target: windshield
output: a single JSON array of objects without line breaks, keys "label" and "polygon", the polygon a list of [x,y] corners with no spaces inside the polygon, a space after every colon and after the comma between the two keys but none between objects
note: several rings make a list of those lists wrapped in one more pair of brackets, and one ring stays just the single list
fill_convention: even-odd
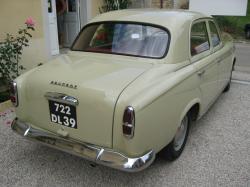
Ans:
[{"label": "windshield", "polygon": [[72,50],[78,51],[93,52],[106,53],[137,56],[143,57],[160,58],[164,57],[167,51],[169,40],[169,36],[168,32],[164,29],[157,27],[149,25],[129,23],[109,22],[105,23],[95,23],[88,26],[83,29],[78,37],[72,46]]}]

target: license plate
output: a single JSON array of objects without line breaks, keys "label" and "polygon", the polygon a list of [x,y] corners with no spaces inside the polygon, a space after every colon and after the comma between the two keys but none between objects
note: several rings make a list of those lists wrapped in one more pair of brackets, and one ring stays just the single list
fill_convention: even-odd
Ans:
[{"label": "license plate", "polygon": [[76,108],[75,106],[62,103],[50,100],[49,101],[50,116],[51,122],[55,123],[68,127],[77,129],[77,123],[76,112]]}]

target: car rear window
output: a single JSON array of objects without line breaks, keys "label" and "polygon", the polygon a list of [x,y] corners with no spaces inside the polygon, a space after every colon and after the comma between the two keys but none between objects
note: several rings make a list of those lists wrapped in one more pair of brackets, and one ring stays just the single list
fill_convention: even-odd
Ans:
[{"label": "car rear window", "polygon": [[109,22],[99,23],[91,24],[85,27],[81,32],[75,41],[71,49],[77,51],[93,52],[114,54],[135,56],[157,58],[161,58],[165,56],[167,51],[169,40],[169,33],[164,29],[159,27],[148,25],[131,23]]}]

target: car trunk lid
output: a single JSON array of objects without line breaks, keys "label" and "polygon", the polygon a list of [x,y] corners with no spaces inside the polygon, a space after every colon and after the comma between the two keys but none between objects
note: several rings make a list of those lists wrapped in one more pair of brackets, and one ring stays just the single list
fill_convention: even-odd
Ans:
[{"label": "car trunk lid", "polygon": [[[38,127],[58,134],[62,136],[69,137],[81,141],[106,147],[112,147],[113,114],[117,99],[123,90],[140,75],[152,66],[150,63],[137,62],[128,58],[120,58],[119,61],[111,56],[105,55],[101,58],[92,56],[88,57],[73,54],[65,55],[54,60],[32,72],[27,78],[25,86],[25,92],[26,102],[24,103],[26,110],[26,120]],[[78,103],[75,107],[76,111],[77,124],[77,128],[71,128],[52,122],[51,121],[51,114],[49,108],[50,97],[45,96],[49,93],[62,94],[77,99]],[[20,106],[20,110],[22,110],[22,103]],[[61,102],[59,99],[59,105]]]}]

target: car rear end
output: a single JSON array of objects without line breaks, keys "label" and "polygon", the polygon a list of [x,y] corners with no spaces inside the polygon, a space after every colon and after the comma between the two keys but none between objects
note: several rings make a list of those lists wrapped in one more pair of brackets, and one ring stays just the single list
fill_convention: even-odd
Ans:
[{"label": "car rear end", "polygon": [[[88,60],[89,64],[84,61],[80,66],[85,66],[81,68],[74,66],[79,66],[78,61],[73,61],[75,55],[67,57],[72,59],[71,64],[64,64],[60,59],[48,65],[44,65],[21,76],[11,84],[11,100],[16,109],[17,118],[12,122],[12,129],[19,134],[34,141],[37,141],[48,146],[79,156],[97,163],[118,169],[130,172],[139,171],[150,165],[154,159],[155,153],[151,150],[135,157],[130,157],[119,149],[113,150],[113,118],[116,102],[122,90],[152,65],[144,63],[140,66],[128,65],[119,64],[114,66],[111,61],[105,65],[105,69],[95,57],[95,63]],[[125,116],[120,125],[124,127],[124,135],[128,136],[134,129],[130,129],[133,119],[132,113],[124,108]],[[60,69],[55,75],[55,69]],[[98,71],[99,67],[103,71]],[[129,71],[131,76],[127,76]]]}]

